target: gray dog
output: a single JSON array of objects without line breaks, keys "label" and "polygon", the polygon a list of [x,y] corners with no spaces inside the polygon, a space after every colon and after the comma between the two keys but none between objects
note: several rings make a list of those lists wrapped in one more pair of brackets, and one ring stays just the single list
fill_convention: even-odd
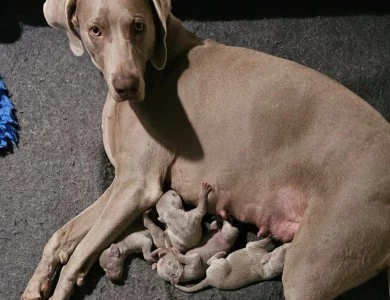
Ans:
[{"label": "gray dog", "polygon": [[208,262],[209,266],[206,272],[206,278],[199,283],[191,287],[175,286],[179,289],[186,292],[194,292],[205,288],[211,286],[215,287],[219,289],[224,289],[228,290],[237,289],[258,281],[271,279],[281,274],[283,270],[284,262],[286,251],[290,244],[285,244],[275,249],[270,253],[266,250],[271,240],[269,237],[262,240],[248,243],[245,248],[236,251],[228,255],[227,258],[222,258],[217,255],[211,258]]},{"label": "gray dog", "polygon": [[[355,94],[322,74],[293,62],[248,49],[223,45],[214,41],[201,39],[186,29],[180,21],[171,14],[170,0],[46,0],[43,12],[49,25],[66,30],[74,54],[80,55],[86,49],[107,83],[108,93],[102,116],[103,140],[106,153],[115,168],[115,177],[109,188],[89,207],[53,234],[44,249],[41,259],[22,296],[25,300],[46,298],[52,286],[54,300],[70,299],[75,284],[82,282],[101,252],[117,240],[137,217],[156,204],[166,188],[176,190],[190,206],[197,206],[199,185],[205,180],[214,187],[207,204],[207,213],[230,216],[239,221],[257,226],[260,234],[270,235],[283,242],[292,242],[287,252],[283,274],[284,293],[287,300],[331,299],[390,268],[390,125],[381,115]],[[50,281],[60,264],[64,264],[56,287]]]},{"label": "gray dog", "polygon": [[157,271],[160,277],[174,285],[180,282],[186,282],[202,278],[205,274],[208,266],[206,262],[213,257],[225,257],[238,237],[239,231],[236,227],[232,226],[229,222],[224,220],[222,225],[216,221],[212,222],[209,229],[203,237],[200,243],[195,248],[188,251],[185,255],[181,254],[175,247],[163,248],[158,251]]}]

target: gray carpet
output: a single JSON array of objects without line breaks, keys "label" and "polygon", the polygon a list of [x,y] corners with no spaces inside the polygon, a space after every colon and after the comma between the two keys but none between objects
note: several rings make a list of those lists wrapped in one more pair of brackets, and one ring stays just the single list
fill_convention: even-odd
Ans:
[{"label": "gray carpet", "polygon": [[[0,299],[18,299],[35,268],[47,240],[57,229],[92,203],[104,190],[112,179],[112,170],[103,150],[101,131],[101,114],[106,92],[105,82],[86,55],[80,58],[72,56],[64,33],[44,26],[40,12],[41,1],[18,1],[2,8],[0,16],[0,72],[12,94],[21,128],[19,148],[0,159]],[[206,1],[189,1],[187,8],[177,0],[175,8],[180,17],[187,19],[185,25],[202,37],[209,37],[228,44],[249,47],[302,63],[330,76],[345,85],[367,101],[390,121],[390,13],[379,7],[360,7],[350,10],[343,8],[332,10],[299,7],[278,10],[276,6],[266,5],[264,11],[253,11],[262,8],[252,1],[236,6],[237,1],[229,0],[224,16],[224,10],[207,7]],[[86,286],[76,290],[73,299],[283,299],[280,279],[256,284],[241,290],[232,292],[210,289],[191,296],[178,291],[157,277],[148,264],[137,256],[127,264],[126,279],[118,286],[107,281],[99,267],[95,266],[88,277]],[[339,299],[389,299],[385,273],[344,295]],[[196,3],[206,6],[202,11]]]}]

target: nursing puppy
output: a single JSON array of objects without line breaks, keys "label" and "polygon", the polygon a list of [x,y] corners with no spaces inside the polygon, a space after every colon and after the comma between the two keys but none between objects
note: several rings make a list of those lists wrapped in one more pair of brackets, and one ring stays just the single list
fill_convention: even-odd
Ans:
[{"label": "nursing puppy", "polygon": [[190,211],[186,211],[183,206],[183,202],[181,196],[176,192],[172,190],[166,192],[159,200],[156,205],[156,208],[159,216],[158,220],[166,225],[165,233],[172,246],[179,250],[181,253],[197,245],[201,239],[202,235],[202,229],[201,222],[206,212],[207,197],[212,189],[208,183],[203,183],[199,195],[198,206]]},{"label": "nursing puppy", "polygon": [[174,285],[180,282],[186,282],[196,280],[202,278],[205,274],[208,267],[207,261],[212,258],[220,258],[226,256],[232,246],[238,237],[239,231],[236,227],[232,226],[229,222],[224,220],[222,224],[217,221],[212,222],[209,229],[203,237],[200,243],[193,249],[189,251],[184,255],[182,254],[176,249],[172,247],[160,249],[158,253],[157,271],[160,277]]},{"label": "nursing puppy", "polygon": [[241,288],[255,282],[271,279],[281,274],[283,270],[285,255],[290,243],[285,244],[275,249],[269,253],[267,247],[272,239],[266,238],[262,240],[248,243],[245,248],[236,251],[228,255],[226,259],[215,256],[208,261],[209,267],[206,272],[206,278],[199,283],[191,287],[187,287],[174,285],[179,289],[186,292],[195,292],[210,286],[220,289],[229,290]]},{"label": "nursing puppy", "polygon": [[142,225],[142,219],[138,218],[136,222],[125,232],[119,242],[111,244],[109,248],[102,252],[99,259],[100,266],[104,269],[107,278],[113,281],[120,280],[122,276],[125,261],[128,256],[134,253],[143,253],[144,259],[150,262],[157,262],[151,251],[154,243],[158,248],[166,246],[165,245],[164,237],[154,232],[160,228],[151,226],[147,228],[145,226],[150,220],[148,216],[144,213],[143,217],[144,221]]}]

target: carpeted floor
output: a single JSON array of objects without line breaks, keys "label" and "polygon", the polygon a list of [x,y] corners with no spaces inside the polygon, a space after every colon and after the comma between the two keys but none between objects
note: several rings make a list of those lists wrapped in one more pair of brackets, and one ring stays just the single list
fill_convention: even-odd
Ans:
[{"label": "carpeted floor", "polygon": [[[105,83],[87,55],[77,58],[72,55],[64,33],[44,26],[41,11],[42,0],[29,1],[18,0],[1,7],[0,16],[0,71],[12,95],[21,127],[19,148],[0,159],[0,299],[18,299],[35,268],[44,246],[51,234],[66,222],[92,203],[105,189],[112,178],[112,170],[104,153],[100,128],[101,113],[106,91]],[[302,63],[330,76],[345,85],[367,101],[390,121],[390,11],[372,4],[364,6],[344,7],[287,6],[280,9],[276,6],[253,1],[219,0],[214,2],[204,0],[184,1],[174,0],[174,9],[189,28],[202,37],[209,37],[228,44],[249,47]],[[127,264],[126,280],[120,285],[112,285],[103,275],[102,271],[96,266],[92,269],[85,287],[76,290],[74,299],[282,299],[282,286],[280,280],[259,283],[238,291],[229,292],[210,289],[191,296],[178,291],[158,278],[147,263],[136,257]],[[382,275],[340,297],[340,299],[389,299],[386,275]]]}]

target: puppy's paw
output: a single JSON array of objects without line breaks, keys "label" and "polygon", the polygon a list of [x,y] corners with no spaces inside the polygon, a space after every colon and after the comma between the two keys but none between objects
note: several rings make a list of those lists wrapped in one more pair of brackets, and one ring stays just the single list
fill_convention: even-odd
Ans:
[{"label": "puppy's paw", "polygon": [[207,265],[211,265],[213,261],[223,258],[227,256],[227,252],[225,251],[221,251],[219,252],[214,255],[207,261]]},{"label": "puppy's paw", "polygon": [[261,265],[263,270],[264,275],[264,279],[271,279],[282,274],[284,266],[285,256],[288,248],[290,244],[289,243],[278,247],[271,252],[264,255],[261,261]]},{"label": "puppy's paw", "polygon": [[207,195],[210,191],[211,192],[212,189],[211,184],[210,186],[207,182],[203,182],[202,185],[202,192]]}]

